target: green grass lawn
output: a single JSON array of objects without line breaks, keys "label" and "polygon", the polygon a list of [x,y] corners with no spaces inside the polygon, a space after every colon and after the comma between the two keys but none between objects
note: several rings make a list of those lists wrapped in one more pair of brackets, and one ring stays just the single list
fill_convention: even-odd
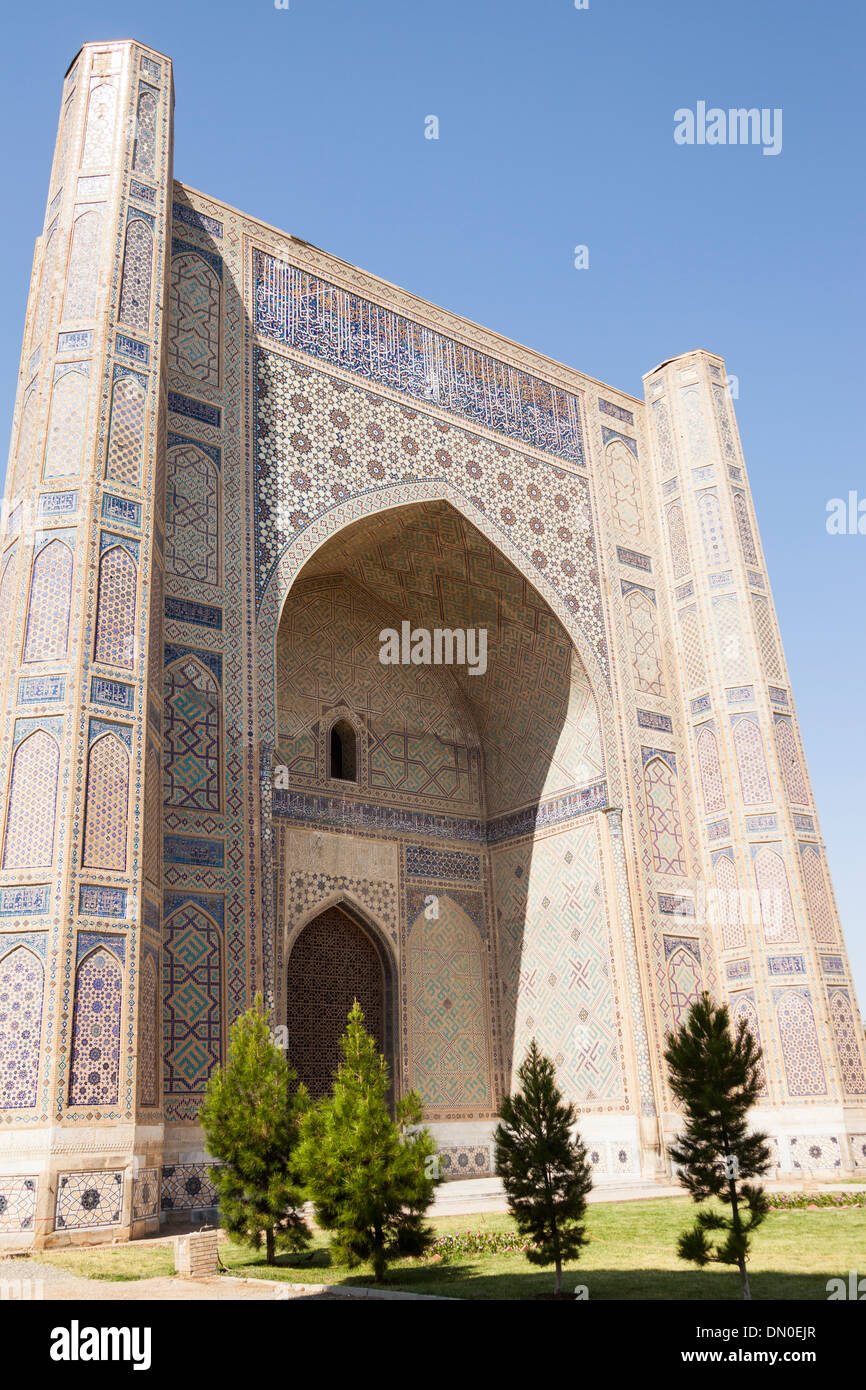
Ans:
[{"label": "green grass lawn", "polygon": [[[567,1266],[563,1286],[571,1293],[577,1284],[587,1285],[590,1299],[700,1300],[739,1299],[738,1272],[714,1268],[700,1271],[680,1261],[676,1254],[676,1236],[692,1219],[694,1206],[686,1197],[632,1202],[592,1204],[588,1209],[587,1224],[590,1241],[579,1262]],[[827,1279],[863,1269],[866,1246],[866,1207],[837,1210],[772,1212],[755,1236],[749,1267],[754,1299],[825,1300]],[[459,1298],[519,1300],[551,1293],[554,1271],[533,1266],[521,1254],[452,1257],[446,1260],[403,1261],[389,1268],[387,1288]],[[222,1261],[237,1276],[315,1283],[372,1285],[369,1268],[352,1269],[331,1263],[326,1236],[319,1232],[307,1257],[279,1256],[277,1266],[267,1267],[261,1254],[227,1241],[219,1247]],[[173,1246],[134,1242],[117,1248],[40,1252],[37,1258],[94,1279],[137,1279],[173,1274]],[[437,1232],[514,1229],[508,1214],[490,1214],[439,1219],[432,1223]]]}]

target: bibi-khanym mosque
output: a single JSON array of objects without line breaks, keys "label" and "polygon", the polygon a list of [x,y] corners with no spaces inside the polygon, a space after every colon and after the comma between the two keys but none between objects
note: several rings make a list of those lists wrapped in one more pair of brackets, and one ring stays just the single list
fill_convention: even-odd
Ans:
[{"label": "bibi-khanym mosque", "polygon": [[[209,1074],[225,1060],[230,1024],[261,990],[313,1095],[327,1087],[347,1009],[355,996],[391,1065],[395,1090],[418,1089],[449,1176],[489,1175],[496,1108],[532,1035],[555,1061],[561,1088],[577,1106],[598,1185],[652,1186],[671,1174],[665,1148],[678,1123],[662,1060],[665,1039],[703,988],[726,1000],[763,1046],[765,1087],[759,1110],[780,1176],[866,1174],[866,1061],[859,1017],[722,359],[710,351],[689,351],[648,371],[639,400],[438,308],[172,179],[173,70],[166,56],[129,41],[85,44],[65,76],[44,224],[36,244],[14,419],[0,560],[0,1247],[149,1232],[171,1213],[207,1213],[215,1201],[198,1113]],[[382,630],[408,635],[407,660],[380,661]],[[442,660],[414,661],[415,634],[440,632]],[[486,669],[450,659],[484,632]]]}]

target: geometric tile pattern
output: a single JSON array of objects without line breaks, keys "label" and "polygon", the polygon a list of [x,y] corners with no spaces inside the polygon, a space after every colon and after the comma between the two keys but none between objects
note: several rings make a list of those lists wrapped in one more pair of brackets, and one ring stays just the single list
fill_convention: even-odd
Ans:
[{"label": "geometric tile pattern", "polygon": [[809,989],[805,988],[774,991],[775,1009],[779,1036],[789,1095],[793,1097],[827,1094],[827,1087]]},{"label": "geometric tile pattern", "polygon": [[69,261],[63,317],[65,322],[78,319],[91,320],[95,312],[99,257],[103,227],[103,213],[100,207],[77,217],[74,226]]},{"label": "geometric tile pattern", "polygon": [[154,177],[155,159],[156,125],[157,103],[156,96],[152,89],[142,84],[138,101],[136,135],[134,147],[133,168],[136,173],[149,177]]},{"label": "geometric tile pattern", "polygon": [[165,561],[167,573],[214,586],[219,583],[219,506],[220,484],[219,471],[213,461],[192,445],[169,448],[167,467],[165,525],[166,535]]},{"label": "geometric tile pattern", "polygon": [[216,1206],[218,1202],[217,1188],[210,1176],[210,1168],[215,1165],[208,1163],[186,1163],[162,1166],[161,1205],[163,1211],[192,1210]]},{"label": "geometric tile pattern", "polygon": [[866,1095],[866,1081],[858,1032],[848,991],[840,988],[828,989],[830,1014],[844,1089],[848,1095],[859,1097]]},{"label": "geometric tile pattern", "polygon": [[714,864],[714,877],[719,907],[719,919],[722,931],[722,949],[726,950],[746,947],[746,935],[741,903],[742,896],[733,859],[730,854],[720,854]]},{"label": "geometric tile pattern", "polygon": [[502,1008],[503,1052],[518,1067],[534,1035],[543,1051],[555,1061],[558,1083],[569,1101],[617,1110],[626,1096],[607,911],[601,889],[597,826],[578,822],[554,835],[504,846],[491,854],[492,885],[497,912],[497,949]]},{"label": "geometric tile pattern", "polygon": [[106,478],[136,487],[140,485],[141,466],[144,435],[145,403],[145,392],[137,373],[126,372],[115,380],[112,391],[111,415],[106,470]]},{"label": "geometric tile pattern", "polygon": [[24,662],[59,660],[66,656],[73,560],[72,553],[67,544],[55,539],[42,547],[34,557],[24,650]]},{"label": "geometric tile pattern", "polygon": [[751,598],[756,631],[758,635],[760,649],[762,657],[765,677],[771,681],[784,679],[783,675],[770,607],[767,599],[753,594]]},{"label": "geometric tile pattern", "polygon": [[723,680],[733,683],[740,683],[749,679],[750,667],[741,624],[737,598],[733,593],[712,599],[712,610],[716,628],[722,663]]},{"label": "geometric tile pattern", "polygon": [[110,163],[114,130],[117,91],[112,82],[106,81],[95,85],[90,93],[81,168],[89,172],[108,169]]},{"label": "geometric tile pattern", "polygon": [[682,506],[678,503],[673,503],[667,508],[666,513],[668,526],[668,536],[674,577],[679,578],[688,573],[690,568],[690,560],[684,524]]},{"label": "geometric tile pattern", "polygon": [[719,500],[715,492],[709,491],[701,494],[698,500],[698,514],[706,569],[726,566],[729,562],[729,557],[722,519]]},{"label": "geometric tile pattern", "polygon": [[801,865],[806,889],[811,923],[815,940],[823,944],[836,944],[837,938],[834,917],[830,904],[820,854],[814,846],[807,844],[800,846]]},{"label": "geometric tile pattern", "polygon": [[114,735],[104,735],[93,743],[89,752],[83,853],[82,860],[84,867],[120,870],[125,869],[128,823],[129,756],[121,740]]},{"label": "geometric tile pattern", "polygon": [[185,657],[165,667],[165,695],[163,728],[164,804],[196,810],[219,812],[221,761],[220,734],[220,692],[216,681],[209,671],[193,657]]},{"label": "geometric tile pattern", "polygon": [[117,1105],[119,1090],[121,1017],[123,990],[123,970],[117,957],[103,945],[84,955],[76,971],[69,1093],[69,1104],[101,1107]]},{"label": "geometric tile pattern", "polygon": [[426,909],[419,914],[409,931],[406,965],[412,1086],[417,1089],[425,1105],[438,1110],[465,1107],[485,1109],[491,1105],[491,1081],[487,1050],[488,1029],[485,1015],[486,977],[483,943],[475,925],[449,896],[438,896],[437,916],[428,918]]},{"label": "geometric tile pattern", "polygon": [[655,872],[685,876],[687,869],[677,794],[677,779],[667,762],[660,758],[653,758],[647,764],[644,772],[647,802],[647,810],[653,854]]},{"label": "geometric tile pattern", "polygon": [[725,803],[724,783],[719,760],[717,742],[712,726],[706,725],[701,728],[696,741],[705,813],[709,814],[724,809]]},{"label": "geometric tile pattern", "polygon": [[0,1233],[32,1230],[35,1217],[38,1182],[37,1176],[0,1176]]},{"label": "geometric tile pattern", "polygon": [[742,799],[745,804],[765,803],[770,801],[772,796],[761,731],[757,719],[745,717],[738,718],[733,727],[732,736],[739,776]]},{"label": "geometric tile pattern", "polygon": [[[42,962],[37,954],[21,943],[0,958],[0,1111],[34,1107],[37,1101],[44,981],[44,970]],[[0,952],[4,947],[4,940],[0,936]]]},{"label": "geometric tile pattern", "polygon": [[685,660],[687,680],[690,690],[706,686],[707,678],[696,608],[690,607],[681,610],[679,615],[682,635],[682,643]]},{"label": "geometric tile pattern", "polygon": [[215,386],[219,385],[220,303],[221,291],[218,275],[201,257],[191,252],[173,256],[170,307],[169,361],[172,367],[194,379]]},{"label": "geometric tile pattern", "polygon": [[637,538],[642,534],[644,527],[642,501],[635,456],[623,441],[617,440],[606,446],[605,455],[612,512],[614,523],[625,535]]},{"label": "geometric tile pattern", "polygon": [[119,320],[131,329],[145,332],[149,329],[152,266],[153,254],[153,236],[150,226],[140,217],[135,217],[127,226],[126,240],[119,312]]},{"label": "geometric tile pattern", "polygon": [[779,763],[785,783],[789,801],[798,805],[809,805],[809,799],[793,726],[791,720],[778,716],[774,723]]},{"label": "geometric tile pattern", "polygon": [[55,1227],[58,1231],[91,1229],[116,1225],[121,1221],[123,1190],[123,1171],[87,1171],[62,1174],[58,1180]]},{"label": "geometric tile pattern", "polygon": [[158,1167],[140,1169],[133,1178],[132,1213],[133,1220],[147,1219],[158,1215],[160,1207],[160,1173]]},{"label": "geometric tile pattern", "polygon": [[55,810],[59,761],[59,748],[56,740],[43,730],[38,729],[20,743],[14,756],[6,821],[3,863],[3,869],[50,867],[53,859]]},{"label": "geometric tile pattern", "polygon": [[806,1135],[793,1137],[789,1140],[793,1169],[824,1171],[841,1168],[841,1155],[839,1141],[836,1136],[820,1135]]},{"label": "geometric tile pattern", "polygon": [[698,1001],[703,987],[699,944],[692,939],[665,936],[664,941],[669,993],[674,1030],[678,1030],[685,1020],[692,1005]]},{"label": "geometric tile pattern", "polygon": [[68,369],[54,383],[45,455],[43,476],[47,480],[69,477],[77,477],[80,473],[87,399],[89,367],[86,363],[83,369]]},{"label": "geometric tile pattern", "polygon": [[364,1026],[381,1048],[385,1049],[384,978],[381,956],[370,936],[336,906],[325,911],[306,926],[295,941],[288,962],[286,1012],[290,1061],[315,1100],[329,1093],[333,1075],[342,1059],[340,1040],[346,1028],[346,1017],[356,999],[364,1013]]},{"label": "geometric tile pattern", "polygon": [[202,1093],[212,1072],[222,1061],[222,940],[220,930],[212,919],[193,903],[187,903],[171,916],[165,924],[163,997],[163,1050],[164,1094],[188,1096]]},{"label": "geometric tile pattern", "polygon": [[634,587],[625,595],[624,604],[627,627],[631,648],[635,688],[640,692],[663,696],[665,691],[660,639],[655,613],[655,605],[646,591]]},{"label": "geometric tile pattern", "polygon": [[474,1176],[491,1176],[493,1172],[491,1153],[489,1145],[480,1144],[471,1146],[447,1146],[436,1151],[440,1172],[447,1181]]},{"label": "geometric tile pattern", "polygon": [[135,637],[135,604],[137,580],[137,566],[125,547],[116,544],[104,552],[100,564],[99,590],[94,653],[94,661],[131,670],[134,663]]},{"label": "geometric tile pattern", "polygon": [[733,493],[733,508],[739,533],[743,557],[747,565],[758,565],[758,559],[749,517],[745,494],[735,489]]},{"label": "geometric tile pattern", "polygon": [[159,1001],[157,969],[154,956],[149,953],[145,959],[141,974],[140,1015],[138,1041],[139,1051],[138,1094],[139,1106],[153,1108],[158,1105],[158,1079],[159,1036],[158,1027]]},{"label": "geometric tile pattern", "polygon": [[767,945],[799,940],[799,936],[785,863],[780,854],[772,848],[763,846],[755,854],[753,864],[759,898],[764,937]]},{"label": "geometric tile pattern", "polygon": [[[754,995],[750,992],[739,992],[730,996],[731,1023],[736,1030],[741,1020],[745,1020],[748,1029],[759,1048],[761,1047],[761,1038],[759,1021],[754,999]],[[765,1065],[762,1057],[758,1064],[759,1094],[764,1095],[768,1094]]]}]

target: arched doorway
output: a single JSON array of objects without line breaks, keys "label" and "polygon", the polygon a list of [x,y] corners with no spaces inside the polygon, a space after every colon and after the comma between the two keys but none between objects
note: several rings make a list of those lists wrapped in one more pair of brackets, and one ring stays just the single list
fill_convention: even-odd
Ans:
[{"label": "arched doorway", "polygon": [[391,1032],[389,1027],[390,971],[381,949],[372,936],[348,910],[334,905],[320,913],[304,927],[294,942],[288,962],[286,1004],[289,1060],[315,1100],[329,1093],[333,1074],[342,1058],[340,1042],[352,1004],[357,999],[364,1014],[365,1026],[390,1062]]}]

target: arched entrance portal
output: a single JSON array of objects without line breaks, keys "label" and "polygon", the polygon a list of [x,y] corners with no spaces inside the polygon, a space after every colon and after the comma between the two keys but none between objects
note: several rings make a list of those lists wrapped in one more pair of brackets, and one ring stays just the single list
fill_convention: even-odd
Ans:
[{"label": "arched entrance portal", "polygon": [[363,1012],[366,1026],[387,1058],[390,1051],[387,1023],[388,999],[388,972],[381,951],[371,936],[346,910],[332,906],[313,919],[298,935],[288,960],[287,987],[287,1008],[289,1060],[315,1100],[330,1092],[332,1076],[342,1058],[340,1039],[345,1030],[348,1012],[357,998]]}]

